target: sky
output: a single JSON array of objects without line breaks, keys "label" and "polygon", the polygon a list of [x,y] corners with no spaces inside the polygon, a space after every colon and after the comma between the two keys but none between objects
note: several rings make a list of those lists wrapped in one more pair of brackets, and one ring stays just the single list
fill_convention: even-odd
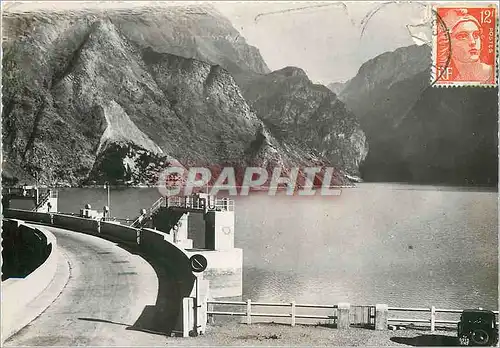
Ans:
[{"label": "sky", "polygon": [[[313,82],[325,84],[347,80],[355,76],[361,65],[368,60],[382,53],[417,43],[408,30],[408,25],[413,26],[429,20],[429,7],[428,3],[366,2],[285,2],[247,1],[233,2],[212,2],[219,11],[229,19],[248,43],[258,48],[269,68],[275,70],[288,66],[296,66],[302,68]],[[90,7],[123,8],[150,5],[157,2],[100,2],[87,3],[50,1],[46,2],[19,3],[14,7],[25,10],[56,8],[73,8]]]},{"label": "sky", "polygon": [[[257,47],[271,70],[275,70],[287,66],[296,66],[302,68],[314,82],[326,84],[333,82],[343,82],[355,76],[361,65],[368,60],[382,53],[421,42],[415,42],[406,25],[414,26],[429,20],[429,6],[422,3],[375,3],[371,2],[321,3],[308,2],[304,3],[257,3],[217,3],[216,8],[230,19],[237,30],[246,38],[248,43]],[[368,20],[363,21],[364,17],[379,8]],[[426,27],[427,40],[430,36],[430,27]]]}]

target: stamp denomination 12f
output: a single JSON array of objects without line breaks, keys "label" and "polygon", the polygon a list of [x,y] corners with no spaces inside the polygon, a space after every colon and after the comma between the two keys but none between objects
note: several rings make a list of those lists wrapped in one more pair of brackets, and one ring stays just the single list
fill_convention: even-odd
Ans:
[{"label": "stamp denomination 12f", "polygon": [[497,44],[497,5],[476,6],[472,4],[462,7],[442,4],[434,6],[435,24],[433,51],[433,77],[434,85],[471,86],[497,86],[496,66]]}]

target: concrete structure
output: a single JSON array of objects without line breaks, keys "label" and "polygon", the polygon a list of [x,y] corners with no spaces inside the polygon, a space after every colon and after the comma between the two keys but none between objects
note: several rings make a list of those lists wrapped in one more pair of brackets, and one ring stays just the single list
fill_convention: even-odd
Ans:
[{"label": "concrete structure", "polygon": [[388,305],[386,304],[377,304],[375,308],[375,330],[386,330],[388,326]]},{"label": "concrete structure", "polygon": [[348,303],[339,303],[338,305],[338,309],[337,328],[340,329],[348,329],[350,326],[350,304]]},{"label": "concrete structure", "polygon": [[[106,221],[61,214],[41,213],[30,211],[8,209],[3,213],[9,217],[32,221],[38,221],[74,231],[92,234],[98,234],[103,237],[116,238],[129,243],[133,247],[151,257],[159,259],[172,277],[176,279],[178,290],[174,295],[179,306],[177,317],[178,321],[175,331],[182,333],[186,330],[192,334],[202,334],[206,327],[206,302],[209,298],[209,281],[203,278],[203,273],[194,274],[191,269],[190,256],[185,250],[174,243],[172,235],[163,232],[145,228],[141,229]],[[184,314],[182,306],[183,298],[193,298],[194,305],[189,310],[193,319],[188,320],[189,328],[182,327]]]},{"label": "concrete structure", "polygon": [[[242,295],[243,250],[234,246],[235,228],[234,201],[224,198],[219,198],[201,193],[185,197],[169,197],[156,211],[152,216],[152,224],[154,228],[173,236],[173,243],[182,248],[190,255],[199,254],[205,256],[208,261],[208,266],[204,273],[204,278],[210,281],[210,292],[212,297],[216,298],[229,297],[234,298]],[[197,238],[202,234],[201,242],[196,240],[198,247],[193,248],[194,241],[189,237],[190,223],[201,215],[203,223],[196,226],[201,229],[192,237]]]},{"label": "concrete structure", "polygon": [[[42,227],[34,228],[25,224],[21,221],[17,220],[3,220],[2,233],[4,240],[2,241],[4,258],[15,247],[16,240],[24,244],[29,243],[28,249],[41,251],[36,256],[34,268],[28,275],[21,277],[10,277],[2,282],[2,320],[1,329],[2,343],[13,334],[26,325],[40,313],[33,313],[32,317],[26,317],[25,313],[25,306],[43,293],[54,277],[57,269],[58,257],[57,241],[53,234],[49,232]],[[10,260],[4,259],[2,267],[6,267]]]},{"label": "concrete structure", "polygon": [[[227,199],[220,199],[201,194],[188,197],[176,197],[158,200],[148,212],[141,211],[141,218],[134,221],[135,228],[102,219],[102,215],[88,206],[80,210],[80,216],[9,209],[4,212],[5,216],[49,224],[71,230],[119,239],[134,245],[149,256],[164,260],[163,264],[177,280],[179,287],[178,298],[179,308],[178,321],[176,330],[185,334],[195,335],[204,332],[207,320],[207,300],[214,298],[242,296],[242,272],[243,254],[242,249],[234,248],[234,203]],[[190,215],[202,215],[204,223],[205,244],[203,248],[193,248],[193,240],[189,238],[188,228]],[[207,260],[207,269],[201,273],[192,273],[190,257],[195,254],[202,254]],[[143,221],[153,221],[155,229],[139,227]],[[192,298],[192,300],[183,301],[183,298]]]}]

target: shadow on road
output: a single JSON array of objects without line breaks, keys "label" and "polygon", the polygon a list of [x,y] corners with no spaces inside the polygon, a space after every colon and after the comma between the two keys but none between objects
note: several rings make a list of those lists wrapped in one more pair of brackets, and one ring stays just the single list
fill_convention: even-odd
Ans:
[{"label": "shadow on road", "polygon": [[[137,244],[125,242],[111,237],[105,236],[105,238],[116,243],[120,247],[129,252],[140,256],[146,260],[154,269],[158,278],[158,291],[156,305],[146,305],[140,316],[133,325],[127,327],[127,330],[132,330],[171,336],[176,326],[179,314],[181,309],[180,305],[184,296],[182,282],[177,275],[175,268],[168,264],[167,260],[160,257],[153,257],[139,248]],[[102,235],[96,235],[102,238]]]},{"label": "shadow on road", "polygon": [[[80,320],[87,321],[104,323],[123,326],[126,326],[126,330],[131,330],[144,332],[154,334],[165,336],[167,334],[164,332],[160,332],[151,330],[146,328],[141,328],[128,325],[130,324],[121,323],[103,319],[93,318],[77,318]],[[146,306],[152,308],[155,306]]]},{"label": "shadow on road", "polygon": [[392,341],[401,344],[412,346],[459,346],[458,338],[452,336],[440,335],[422,335],[415,337],[393,337],[389,339]]}]

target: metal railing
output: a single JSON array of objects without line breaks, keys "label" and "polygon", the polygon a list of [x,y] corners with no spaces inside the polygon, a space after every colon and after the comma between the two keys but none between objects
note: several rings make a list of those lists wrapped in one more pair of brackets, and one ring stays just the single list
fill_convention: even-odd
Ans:
[{"label": "metal railing", "polygon": [[[432,306],[429,308],[416,308],[394,307],[388,307],[389,315],[391,312],[395,312],[430,313],[429,318],[407,318],[389,317],[388,320],[389,323],[424,323],[430,325],[431,331],[435,331],[436,324],[452,324],[456,325],[460,320],[440,319],[437,318],[437,314],[440,313],[461,314],[464,310],[452,309],[439,309]],[[498,323],[498,311],[493,311],[497,317],[497,325]]]},{"label": "metal railing", "polygon": [[161,197],[156,201],[151,205],[151,206],[146,212],[146,214],[143,214],[139,216],[134,220],[130,226],[133,227],[138,226],[141,222],[146,220],[152,217],[153,214],[162,207],[166,205],[166,201],[165,197]]},{"label": "metal railing", "polygon": [[226,198],[219,198],[212,196],[205,197],[193,196],[183,196],[185,197],[176,196],[168,197],[168,198],[166,203],[167,207],[176,207],[180,208],[191,209],[204,210],[205,208],[210,211],[234,211],[234,201]]},{"label": "metal railing", "polygon": [[46,193],[42,195],[39,199],[39,201],[37,205],[31,210],[33,211],[37,211],[48,201],[51,194],[50,192],[46,192]]},{"label": "metal railing", "polygon": [[32,210],[34,211],[38,211],[50,198],[58,198],[58,192],[54,190],[48,190],[48,191],[40,195],[38,203]]},{"label": "metal railing", "polygon": [[[338,306],[334,305],[301,304],[293,301],[289,303],[252,302],[250,299],[245,302],[241,301],[207,301],[208,308],[211,305],[222,305],[245,306],[245,312],[217,311],[208,309],[206,314],[210,317],[215,315],[232,316],[237,316],[246,317],[246,324],[252,324],[252,317],[285,318],[290,318],[290,325],[295,327],[297,319],[312,319],[333,320],[337,320],[338,317],[336,313]],[[333,315],[303,314],[298,314],[296,310],[299,308],[331,309],[333,309]],[[290,308],[290,313],[265,313],[253,311],[253,307],[273,307]]]}]

